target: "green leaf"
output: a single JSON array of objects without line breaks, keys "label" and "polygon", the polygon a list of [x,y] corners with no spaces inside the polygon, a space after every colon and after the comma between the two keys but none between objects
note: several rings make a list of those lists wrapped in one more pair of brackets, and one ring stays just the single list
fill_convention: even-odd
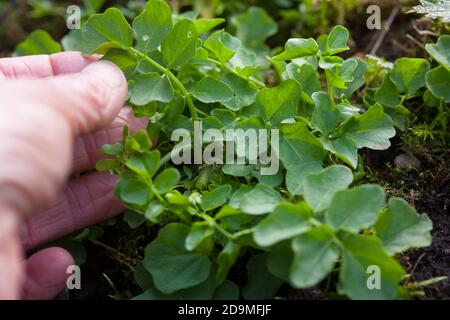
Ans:
[{"label": "green leaf", "polygon": [[154,201],[150,201],[144,214],[145,218],[152,222],[156,224],[160,222],[159,219],[161,215],[164,211],[165,209],[164,205],[159,202],[160,201],[156,201],[152,200]]},{"label": "green leaf", "polygon": [[378,238],[382,241],[383,246],[387,252],[391,255],[403,252],[411,248],[418,248],[430,245],[432,240],[430,232],[432,229],[432,222],[426,214],[420,215],[404,200],[399,198],[392,198],[389,202],[388,208],[382,212],[374,227]]},{"label": "green leaf", "polygon": [[137,65],[137,61],[135,57],[131,55],[128,51],[121,49],[111,49],[104,55],[102,59],[110,61],[117,65],[126,75],[130,75],[135,69]]},{"label": "green leaf", "polygon": [[374,97],[377,102],[380,103],[385,106],[393,108],[401,103],[401,96],[398,92],[395,85],[388,76],[383,81],[381,86],[375,91],[375,95]]},{"label": "green leaf", "polygon": [[158,168],[160,159],[160,153],[157,149],[156,151],[147,152],[140,154],[136,154],[130,157],[125,163],[128,168],[137,174],[152,178],[155,174]]},{"label": "green leaf", "polygon": [[233,90],[225,83],[210,76],[207,76],[198,82],[195,90],[192,95],[199,100],[205,103],[210,103],[219,102],[223,103],[233,98]]},{"label": "green leaf", "polygon": [[84,25],[82,29],[82,53],[85,55],[91,55],[95,53],[103,54],[112,48],[118,48],[127,49],[131,47],[133,43],[133,33],[130,26],[121,12],[121,11],[115,8],[111,8],[100,14],[92,15]]},{"label": "green leaf", "polygon": [[158,48],[166,37],[168,36],[172,29],[172,15],[170,7],[163,1],[157,0],[150,0],[146,5],[144,10],[133,20],[133,27],[134,35],[137,41],[137,46],[145,52],[154,50]]},{"label": "green leaf", "polygon": [[315,106],[311,120],[312,125],[323,134],[328,134],[334,131],[338,124],[339,115],[340,115],[339,111],[331,100],[329,96],[324,92],[315,92],[312,96]]},{"label": "green leaf", "polygon": [[81,29],[75,29],[70,31],[69,31],[66,35],[62,37],[61,42],[62,48],[66,51],[81,51],[82,38],[82,34]]},{"label": "green leaf", "polygon": [[270,212],[280,203],[282,199],[280,195],[277,191],[270,187],[262,184],[259,184],[254,187],[251,187],[246,185],[242,185],[239,190],[234,193],[231,198],[229,203],[233,208],[242,210],[243,212],[254,215],[260,215],[265,214]]},{"label": "green leaf", "polygon": [[231,186],[227,185],[222,185],[209,192],[204,192],[202,196],[202,201],[201,205],[203,209],[203,210],[208,211],[215,209],[222,206],[224,204],[225,204],[231,193]]},{"label": "green leaf", "polygon": [[131,151],[135,151],[141,153],[143,153],[147,151],[151,148],[152,144],[147,132],[143,130],[136,132],[136,134],[132,137],[130,137],[126,139],[126,146],[127,150]]},{"label": "green leaf", "polygon": [[304,197],[308,204],[313,208],[315,212],[319,212],[328,208],[331,200],[338,191],[345,189],[350,185],[353,179],[353,175],[351,170],[344,166],[336,165],[332,165],[318,173],[312,173],[307,176],[304,182]]},{"label": "green leaf", "polygon": [[294,258],[290,270],[290,283],[297,288],[305,288],[313,286],[317,284],[325,278],[332,270],[339,256],[339,251],[337,246],[334,242],[334,233],[326,226],[324,225],[310,230],[304,234],[297,237],[292,241],[292,249],[294,253]]},{"label": "green leaf", "polygon": [[134,85],[131,90],[131,102],[135,105],[139,106],[143,106],[153,101],[157,101],[165,103],[169,102],[173,99],[174,95],[173,91],[167,79],[166,75],[160,75],[156,73],[152,73],[148,74],[141,74],[136,77]]},{"label": "green leaf", "polygon": [[219,267],[218,270],[216,279],[218,283],[222,283],[226,278],[230,270],[234,265],[238,259],[241,247],[240,245],[233,242],[229,241],[220,253],[217,258],[217,263]]},{"label": "green leaf", "polygon": [[257,58],[256,54],[242,46],[236,51],[236,54],[231,58],[229,62],[236,73],[244,78],[248,78],[253,75],[260,70],[261,66],[259,66],[257,62]]},{"label": "green leaf", "polygon": [[329,55],[333,55],[346,51],[350,49],[348,46],[349,32],[345,27],[339,25],[335,27],[334,27],[327,39],[326,48],[326,54]]},{"label": "green leaf", "polygon": [[[338,291],[342,294],[344,294],[353,299],[369,300],[380,299],[394,299],[398,298],[399,289],[399,283],[404,275],[404,271],[398,262],[387,254],[383,249],[380,241],[376,238],[371,236],[347,234],[345,237],[342,237],[341,242],[344,248],[342,254],[342,264],[339,277],[339,284]],[[369,289],[368,284],[372,284],[369,278],[372,274],[370,267],[379,268],[380,274],[380,289]]]},{"label": "green leaf", "polygon": [[267,254],[259,254],[252,257],[249,261],[247,265],[248,276],[247,283],[242,292],[243,297],[247,300],[257,300],[272,299],[284,281],[272,275],[269,271],[267,267]]},{"label": "green leaf", "polygon": [[145,221],[145,217],[141,214],[129,210],[127,211],[126,211],[123,217],[123,219],[128,225],[131,229],[134,229],[138,227],[144,223]]},{"label": "green leaf", "polygon": [[122,143],[117,143],[115,144],[107,144],[103,145],[100,149],[100,151],[103,155],[112,156],[121,156],[123,153],[124,152]]},{"label": "green leaf", "polygon": [[318,45],[315,40],[311,38],[309,39],[302,39],[294,38],[288,40],[285,46],[285,51],[278,55],[272,58],[273,60],[278,61],[285,61],[308,56],[316,55],[319,50]]},{"label": "green leaf", "polygon": [[222,168],[222,170],[225,174],[236,177],[246,177],[251,175],[252,174],[253,166],[246,165],[232,164],[225,164]]},{"label": "green leaf", "polygon": [[126,203],[137,205],[145,205],[149,197],[150,193],[150,189],[145,181],[143,181],[140,177],[136,176],[123,176],[122,174],[121,181],[118,185],[120,199]]},{"label": "green leaf", "polygon": [[142,263],[139,263],[136,267],[134,274],[134,279],[138,285],[141,289],[142,290],[147,290],[148,288],[152,288],[154,287],[153,280],[151,276],[144,267]]},{"label": "green leaf", "polygon": [[280,142],[280,158],[286,168],[290,168],[297,165],[307,163],[313,162],[321,164],[324,153],[321,142],[308,130],[305,123],[297,123],[293,124],[283,124],[280,128],[281,133]]},{"label": "green leaf", "polygon": [[289,166],[286,170],[287,170],[286,177],[286,185],[289,192],[293,195],[303,195],[304,191],[304,182],[306,177],[311,173],[316,173],[321,171],[322,167],[321,163],[316,161],[308,162],[302,164]]},{"label": "green leaf", "polygon": [[169,294],[181,289],[190,288],[199,284],[206,280],[210,273],[211,263],[208,257],[194,252],[190,252],[186,250],[185,245],[186,238],[190,229],[186,226],[178,223],[172,223],[167,225],[159,231],[158,237],[145,248],[145,256],[143,263],[146,269],[151,273],[156,287],[164,293]]},{"label": "green leaf", "polygon": [[220,80],[225,83],[232,89],[233,93],[233,97],[229,100],[223,101],[223,105],[229,109],[233,111],[238,111],[245,107],[249,106],[255,102],[257,94],[257,89],[255,85],[251,82],[244,79],[236,75],[231,73],[226,74],[221,76]]},{"label": "green leaf", "polygon": [[394,83],[400,93],[415,94],[421,87],[425,85],[425,76],[430,67],[428,60],[417,58],[401,58],[396,61],[392,73],[390,76],[391,81]]},{"label": "green leaf", "polygon": [[212,34],[204,43],[204,47],[212,53],[220,62],[224,63],[230,60],[235,54],[241,45],[240,40],[234,37],[228,33],[222,30],[221,30]]},{"label": "green leaf", "polygon": [[161,48],[162,56],[168,68],[175,68],[183,64],[195,56],[196,50],[197,33],[195,23],[189,20],[185,19],[178,22],[174,27],[170,34],[164,40]]},{"label": "green leaf", "polygon": [[274,211],[259,223],[255,229],[253,236],[256,243],[263,247],[269,247],[281,241],[294,237],[307,231],[310,227],[309,219],[311,218],[312,214],[311,210],[305,204],[297,205],[289,203],[283,203],[276,207]]},{"label": "green leaf", "polygon": [[395,136],[395,130],[393,127],[393,122],[391,118],[385,114],[381,105],[377,104],[370,108],[366,113],[349,119],[342,127],[341,131],[345,133],[345,136],[355,142],[356,146],[360,148],[366,147],[375,150],[386,150],[391,146],[389,139]]},{"label": "green leaf", "polygon": [[36,30],[29,34],[26,39],[22,42],[18,44],[15,51],[15,55],[20,56],[34,55],[45,54],[52,54],[57,53],[62,51],[61,45],[55,41],[54,41],[49,33],[43,30]]},{"label": "green leaf", "polygon": [[289,240],[287,241],[281,242],[273,246],[270,251],[267,260],[267,265],[270,273],[279,278],[284,280],[285,282],[289,282],[290,271],[294,256],[291,243],[293,241]]},{"label": "green leaf", "polygon": [[358,150],[357,146],[355,142],[345,137],[338,138],[334,140],[328,139],[326,137],[322,137],[320,140],[326,150],[332,153],[349,165],[354,169],[356,169],[358,162]]},{"label": "green leaf", "polygon": [[236,28],[236,36],[248,47],[252,49],[257,48],[266,41],[267,38],[275,34],[278,29],[277,23],[261,8],[257,7],[250,7],[246,12],[233,17],[232,16],[231,22]]},{"label": "green leaf", "polygon": [[441,66],[428,72],[426,76],[426,83],[428,88],[432,93],[436,97],[443,100],[446,103],[450,103],[450,70],[445,67]]},{"label": "green leaf", "polygon": [[346,85],[347,89],[336,89],[336,94],[341,95],[345,95],[345,96],[350,98],[357,90],[364,86],[365,82],[365,76],[367,69],[367,65],[363,60],[359,59],[349,59],[349,61],[353,61],[353,60],[357,62],[357,67],[352,73],[353,80],[349,82],[346,82]]},{"label": "green leaf", "polygon": [[293,63],[287,64],[286,73],[288,78],[297,80],[302,86],[304,91],[309,95],[312,96],[312,94],[316,92],[321,91],[321,86],[318,72],[314,67],[307,63],[303,64],[304,65],[299,66]]},{"label": "green leaf", "polygon": [[169,168],[160,173],[154,182],[154,185],[157,191],[161,194],[163,194],[167,192],[172,188],[177,185],[180,179],[180,173],[174,168]]},{"label": "green leaf", "polygon": [[96,163],[96,170],[102,172],[104,172],[114,170],[119,168],[121,164],[122,163],[118,160],[114,159],[104,159],[106,160],[101,160]]},{"label": "green leaf", "polygon": [[285,119],[293,118],[297,114],[299,101],[301,97],[302,89],[298,82],[294,80],[288,79],[275,88],[265,88],[259,91],[256,102],[261,114],[262,118],[268,122],[273,126],[277,126]]},{"label": "green leaf", "polygon": [[227,280],[215,291],[213,299],[216,300],[238,300],[239,298],[239,287],[234,283],[228,280]]},{"label": "green leaf", "polygon": [[442,65],[447,67],[448,69],[450,66],[450,54],[449,56],[450,48],[450,35],[442,35],[438,40],[436,44],[427,44],[425,47],[427,51],[434,59],[435,60]]},{"label": "green leaf", "polygon": [[210,237],[214,234],[214,231],[208,223],[204,222],[197,222],[193,224],[192,223],[191,229],[187,237],[185,242],[185,246],[188,251],[192,251],[196,249],[204,240]]},{"label": "green leaf", "polygon": [[375,223],[380,212],[384,205],[385,196],[382,188],[377,185],[363,185],[348,190],[344,190],[337,192],[331,201],[329,208],[326,214],[326,223],[335,228],[343,228],[358,232],[363,229],[371,226]]},{"label": "green leaf", "polygon": [[345,60],[338,56],[321,56],[319,62],[319,67],[322,69],[327,70],[334,69],[342,65],[344,61]]},{"label": "green leaf", "polygon": [[222,18],[217,18],[209,19],[205,18],[201,18],[196,20],[195,19],[196,30],[197,28],[198,35],[200,35],[209,31],[210,31],[219,25],[225,22],[226,20]]}]

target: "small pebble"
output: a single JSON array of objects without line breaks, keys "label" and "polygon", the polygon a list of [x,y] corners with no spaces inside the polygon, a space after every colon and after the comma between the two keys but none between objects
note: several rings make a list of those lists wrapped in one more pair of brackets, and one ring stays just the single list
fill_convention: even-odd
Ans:
[{"label": "small pebble", "polygon": [[409,154],[403,153],[405,154],[398,155],[394,160],[394,164],[395,168],[402,169],[406,169],[412,167],[417,169],[421,169],[421,164],[419,160],[414,156]]}]

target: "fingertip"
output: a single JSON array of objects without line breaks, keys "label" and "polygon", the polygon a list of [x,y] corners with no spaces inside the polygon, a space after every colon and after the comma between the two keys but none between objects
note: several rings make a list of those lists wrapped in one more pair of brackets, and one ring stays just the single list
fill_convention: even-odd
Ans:
[{"label": "fingertip", "polygon": [[53,247],[42,250],[31,256],[26,262],[26,274],[23,289],[22,298],[28,300],[44,300],[53,298],[64,289],[69,275],[67,272],[68,267],[75,264],[73,257],[65,249]]},{"label": "fingertip", "polygon": [[124,75],[120,69],[113,63],[105,60],[100,60],[102,61],[97,61],[90,64],[81,72],[87,74],[94,75],[98,77],[111,87],[115,89],[126,89],[127,85],[127,81]]},{"label": "fingertip", "polygon": [[104,92],[91,93],[88,97],[101,97],[100,103],[90,102],[94,107],[99,107],[102,101],[106,102],[101,109],[102,118],[101,125],[97,127],[97,129],[101,128],[109,124],[117,115],[124,104],[128,95],[128,83],[123,73],[116,65],[111,62],[102,60],[89,64],[81,73],[82,75],[90,78],[87,82],[89,87],[88,90],[94,91],[99,90]]}]

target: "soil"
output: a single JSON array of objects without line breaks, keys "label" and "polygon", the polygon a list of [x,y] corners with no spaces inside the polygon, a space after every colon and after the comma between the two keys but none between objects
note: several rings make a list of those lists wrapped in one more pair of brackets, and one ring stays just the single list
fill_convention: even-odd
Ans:
[{"label": "soil", "polygon": [[449,207],[450,203],[450,156],[448,152],[443,154],[428,154],[417,152],[423,147],[407,150],[419,159],[421,169],[398,170],[393,168],[393,163],[396,156],[405,152],[405,146],[397,140],[397,144],[387,151],[383,152],[367,152],[366,157],[367,168],[377,173],[369,180],[386,185],[389,196],[403,196],[420,213],[426,213],[433,222],[433,229],[432,234],[433,240],[430,247],[412,250],[400,258],[407,272],[411,274],[411,281],[423,281],[438,277],[447,276],[447,280],[438,283],[434,285],[425,287],[425,299],[448,299],[450,295],[450,215]]}]

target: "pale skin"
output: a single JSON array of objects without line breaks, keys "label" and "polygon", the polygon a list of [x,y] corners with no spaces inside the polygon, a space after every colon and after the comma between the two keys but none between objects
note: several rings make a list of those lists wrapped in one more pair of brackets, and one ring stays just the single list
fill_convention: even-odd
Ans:
[{"label": "pale skin", "polygon": [[146,120],[134,118],[129,108],[123,108],[127,93],[127,82],[120,70],[110,62],[98,61],[96,57],[87,58],[76,52],[58,53],[60,54],[0,59],[0,160],[0,299],[51,299],[65,287],[68,275],[65,270],[75,262],[68,252],[60,248],[50,248],[42,250],[26,258],[26,253],[37,246],[117,215],[123,211],[121,204],[112,194],[117,178],[106,173],[93,172],[96,163],[101,157],[97,149],[107,143],[115,143],[121,140],[123,126],[127,124],[133,132],[145,128]]}]

